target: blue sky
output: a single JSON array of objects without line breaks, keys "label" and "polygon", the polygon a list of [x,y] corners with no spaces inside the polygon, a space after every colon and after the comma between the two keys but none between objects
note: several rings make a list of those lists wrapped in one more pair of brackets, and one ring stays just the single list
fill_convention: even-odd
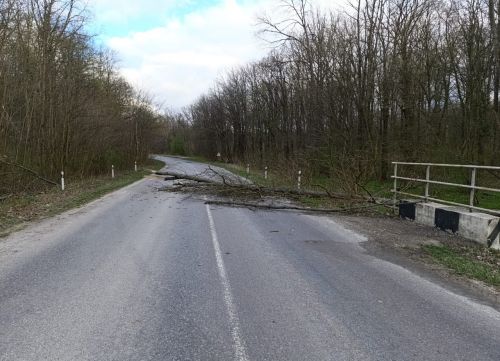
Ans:
[{"label": "blue sky", "polygon": [[93,20],[90,27],[92,31],[99,34],[105,38],[116,36],[123,36],[135,32],[147,31],[152,28],[162,26],[170,20],[182,18],[190,13],[209,8],[221,3],[221,0],[180,0],[176,1],[168,0],[123,1],[109,0],[88,0]]},{"label": "blue sky", "polygon": [[[119,61],[120,72],[132,85],[150,94],[159,105],[176,110],[188,105],[212,86],[217,79],[233,68],[261,58],[269,51],[268,45],[256,37],[258,15],[275,13],[280,0],[86,0],[92,16],[92,22],[89,27],[90,32],[100,35],[96,40],[114,51]],[[316,6],[329,7],[344,0],[309,0]]]}]

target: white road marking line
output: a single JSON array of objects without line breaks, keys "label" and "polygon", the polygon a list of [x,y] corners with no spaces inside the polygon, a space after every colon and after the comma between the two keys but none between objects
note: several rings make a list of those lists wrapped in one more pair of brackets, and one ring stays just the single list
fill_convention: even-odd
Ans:
[{"label": "white road marking line", "polygon": [[233,346],[235,353],[236,361],[249,361],[246,350],[241,334],[239,321],[230,286],[223,260],[217,235],[214,220],[209,206],[207,203],[206,207],[215,255],[219,276],[223,287],[224,299],[229,318],[230,327],[233,340]]}]

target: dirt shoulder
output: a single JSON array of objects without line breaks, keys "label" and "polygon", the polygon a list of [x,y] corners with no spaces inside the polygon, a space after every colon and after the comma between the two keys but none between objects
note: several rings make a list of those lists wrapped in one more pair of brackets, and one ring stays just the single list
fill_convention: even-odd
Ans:
[{"label": "dirt shoulder", "polygon": [[352,230],[365,235],[371,240],[364,245],[367,251],[379,256],[385,257],[389,254],[390,261],[394,262],[431,277],[445,287],[454,289],[456,291],[466,289],[471,293],[467,296],[484,298],[500,307],[500,252],[492,250],[456,235],[414,222],[393,217],[354,215],[336,215],[335,220]]}]

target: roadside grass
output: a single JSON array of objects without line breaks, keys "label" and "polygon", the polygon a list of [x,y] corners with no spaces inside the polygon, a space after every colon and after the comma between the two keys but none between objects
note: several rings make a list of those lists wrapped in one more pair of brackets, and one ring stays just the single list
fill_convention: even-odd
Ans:
[{"label": "roadside grass", "polygon": [[500,252],[478,245],[453,245],[424,245],[423,250],[436,262],[445,266],[454,273],[470,278],[481,281],[491,286],[500,287]]},{"label": "roadside grass", "polygon": [[104,195],[133,183],[141,179],[150,173],[146,168],[156,170],[163,167],[165,163],[155,160],[149,160],[138,172],[130,171],[116,171],[116,175],[114,179],[109,176],[102,176],[80,180],[76,180],[72,181],[70,177],[66,179],[66,188],[64,192],[57,187],[52,187],[42,192],[32,193],[15,194],[0,202],[0,237],[4,237],[13,231],[21,229],[28,222],[45,218],[59,214],[67,210],[78,207],[97,199]]},{"label": "roadside grass", "polygon": [[212,162],[205,158],[201,156],[185,156],[171,155],[165,154],[165,156],[179,157],[180,158],[197,162],[204,163],[215,163],[217,162]]}]

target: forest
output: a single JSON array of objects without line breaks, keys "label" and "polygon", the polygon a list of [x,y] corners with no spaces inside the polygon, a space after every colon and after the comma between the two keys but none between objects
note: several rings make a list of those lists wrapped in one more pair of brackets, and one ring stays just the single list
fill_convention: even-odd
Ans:
[{"label": "forest", "polygon": [[373,179],[388,179],[391,171],[391,161],[409,161],[500,165],[500,133],[499,102],[500,74],[500,0],[356,0],[342,10],[329,12],[321,11],[306,0],[286,0],[280,2],[273,16],[262,15],[259,19],[259,36],[272,45],[272,51],[264,59],[228,72],[217,81],[209,91],[175,117],[174,128],[169,137],[180,138],[192,153],[213,159],[219,151],[224,160],[260,166],[286,164],[293,168],[333,177]]},{"label": "forest", "polygon": [[258,34],[271,48],[270,54],[258,61],[229,71],[214,83],[211,89],[182,111],[165,114],[158,110],[147,95],[135,89],[119,74],[113,54],[98,44],[87,28],[91,16],[82,0],[0,0],[0,193],[4,194],[38,186],[46,181],[57,182],[60,172],[82,178],[109,172],[110,166],[129,169],[136,161],[143,162],[151,152],[163,152],[168,145],[172,153],[197,155],[212,159],[219,153],[225,161],[252,165],[256,167],[285,165],[313,174],[346,179],[389,179],[392,160],[500,165],[500,110],[499,99],[500,77],[500,0],[356,0],[335,11],[320,10],[307,0],[279,0],[271,17],[262,13],[258,20]]},{"label": "forest", "polygon": [[57,182],[61,171],[73,179],[98,175],[109,171],[112,164],[117,168],[133,168],[135,161],[143,162],[153,150],[160,150],[165,138],[165,120],[155,108],[148,96],[136,90],[119,75],[113,56],[109,51],[96,45],[95,36],[86,30],[90,15],[85,8],[87,2],[76,0],[0,0],[0,195],[9,193],[38,188],[48,182]]}]

